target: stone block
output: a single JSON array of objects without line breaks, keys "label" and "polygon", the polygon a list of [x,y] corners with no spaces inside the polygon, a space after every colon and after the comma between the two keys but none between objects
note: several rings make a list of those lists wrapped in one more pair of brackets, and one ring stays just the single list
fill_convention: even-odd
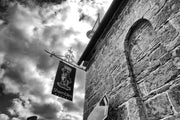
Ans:
[{"label": "stone block", "polygon": [[180,33],[180,14],[179,13],[173,16],[172,17],[169,21],[178,32]]},{"label": "stone block", "polygon": [[128,111],[127,105],[125,104],[124,104],[118,108],[117,115],[117,119],[120,120],[129,120]]},{"label": "stone block", "polygon": [[168,117],[167,117],[163,119],[160,120],[175,120],[174,116],[170,116]]},{"label": "stone block", "polygon": [[121,71],[122,67],[121,67],[123,63],[123,60],[122,62],[119,58],[110,69],[110,71],[109,71],[113,77],[114,76],[117,75],[118,72]]},{"label": "stone block", "polygon": [[93,91],[97,91],[103,87],[104,87],[105,82],[103,81],[101,81],[93,85]]},{"label": "stone block", "polygon": [[175,38],[178,34],[178,33],[174,27],[173,27],[169,22],[165,24],[158,32],[158,36],[160,37],[161,43],[165,44],[165,45],[169,43],[170,42],[175,39]]},{"label": "stone block", "polygon": [[[134,45],[131,51],[131,57],[133,64],[136,64],[138,61],[138,57],[142,54],[142,50],[139,45]],[[136,42],[137,41],[133,41],[136,43],[131,43],[133,44],[137,43]],[[131,40],[133,40],[132,38]]]},{"label": "stone block", "polygon": [[164,5],[156,12],[158,13],[153,16],[151,22],[152,20],[153,26],[156,28],[154,29],[158,28],[156,29],[160,28],[163,23],[165,23],[172,14],[176,14],[179,10],[180,4],[179,6],[180,2],[179,0],[170,0],[168,1],[166,0]]},{"label": "stone block", "polygon": [[166,62],[172,58],[172,53],[168,52],[160,58],[160,60],[161,64],[165,64]]},{"label": "stone block", "polygon": [[128,101],[128,110],[129,120],[145,120],[146,118],[146,116],[144,114],[143,108],[142,110],[141,107],[139,103],[140,103],[140,98],[136,98],[134,97],[129,100]]},{"label": "stone block", "polygon": [[169,42],[170,43],[166,45],[166,49],[169,51],[173,50],[174,48],[180,45],[180,36],[178,35],[175,39]]},{"label": "stone block", "polygon": [[159,1],[155,0],[148,0],[151,7],[148,12],[146,12],[145,16],[144,14],[145,18],[146,18],[150,19],[151,17],[158,13],[160,9],[164,6],[167,1],[168,0],[157,0]]},{"label": "stone block", "polygon": [[129,72],[128,69],[123,69],[125,70],[120,71],[120,73],[118,73],[114,80],[115,82],[114,83],[115,85],[114,86],[116,87],[126,80],[127,80],[128,76],[129,76]]},{"label": "stone block", "polygon": [[180,114],[175,114],[177,115],[170,116],[163,119],[160,120],[180,120]]},{"label": "stone block", "polygon": [[179,71],[180,67],[180,57],[175,57],[173,61],[173,63]]},{"label": "stone block", "polygon": [[149,75],[151,72],[156,70],[160,65],[160,61],[158,60],[154,60],[156,61],[149,61],[149,65],[147,69],[146,69],[137,76],[136,77],[136,81],[138,81],[136,82],[143,81],[145,77]]},{"label": "stone block", "polygon": [[176,86],[173,87],[173,89],[172,87],[168,93],[170,99],[174,107],[177,112],[180,112],[180,84]]},{"label": "stone block", "polygon": [[135,76],[137,76],[149,67],[149,60],[146,58],[145,58],[142,60],[136,64],[135,64],[133,68],[134,68],[134,72]]},{"label": "stone block", "polygon": [[147,115],[149,120],[158,120],[173,114],[173,112],[172,107],[168,98],[166,94],[164,93],[161,94],[156,96],[151,99],[147,100],[145,103]]},{"label": "stone block", "polygon": [[125,82],[114,89],[112,91],[110,95],[111,96],[110,101],[111,105],[114,107],[116,107],[120,105],[128,100],[135,95],[135,93],[132,86],[129,82],[129,80]]},{"label": "stone block", "polygon": [[180,69],[180,47],[179,46],[176,48],[175,49],[173,52],[173,56],[174,58],[173,61],[174,65],[178,68],[176,69]]},{"label": "stone block", "polygon": [[106,86],[105,84],[107,94],[109,94],[112,90],[114,88],[114,84],[113,77],[109,76],[106,81]]},{"label": "stone block", "polygon": [[158,59],[166,53],[167,53],[166,48],[162,45],[159,46],[159,47],[152,52],[149,59],[151,60],[149,61],[153,61]]},{"label": "stone block", "polygon": [[177,68],[174,66],[172,61],[167,62],[169,63],[164,64],[164,65],[159,67],[158,69],[154,71],[148,76],[144,78],[146,88],[148,92],[149,93],[154,90],[162,86],[168,82],[172,80],[177,76],[178,72]]},{"label": "stone block", "polygon": [[148,93],[146,89],[145,84],[146,83],[142,82],[138,84],[138,86],[140,91],[140,95],[143,97],[147,95],[148,95]]},{"label": "stone block", "polygon": [[94,91],[92,86],[88,86],[90,87],[86,88],[85,95],[85,99],[87,99],[93,95],[95,91]]},{"label": "stone block", "polygon": [[104,120],[117,120],[118,116],[118,109],[113,107],[112,107],[110,104],[108,110],[108,115],[106,119]]}]

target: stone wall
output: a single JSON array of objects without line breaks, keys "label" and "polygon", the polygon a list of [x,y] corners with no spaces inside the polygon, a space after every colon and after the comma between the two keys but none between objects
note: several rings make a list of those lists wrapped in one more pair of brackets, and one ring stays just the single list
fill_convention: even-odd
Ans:
[{"label": "stone wall", "polygon": [[107,94],[110,101],[108,120],[180,120],[180,33],[180,0],[129,0],[129,1],[122,11],[117,11],[113,19],[113,24],[106,34],[101,37],[98,41],[98,46],[97,44],[95,54],[89,62],[90,66],[87,71],[86,82],[86,91],[84,109],[84,120],[86,120],[88,116],[98,102],[104,94]]}]

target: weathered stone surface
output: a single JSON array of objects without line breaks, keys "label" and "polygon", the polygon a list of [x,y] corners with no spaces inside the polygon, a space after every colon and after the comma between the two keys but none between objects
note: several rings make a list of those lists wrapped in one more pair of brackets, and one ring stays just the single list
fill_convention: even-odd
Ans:
[{"label": "weathered stone surface", "polygon": [[87,104],[89,108],[90,107],[91,107],[95,105],[101,98],[103,94],[102,92],[99,92],[95,94],[94,95],[90,100],[89,98]]},{"label": "weathered stone surface", "polygon": [[148,95],[148,93],[146,89],[145,84],[146,83],[142,82],[138,84],[138,86],[140,91],[140,95],[143,97],[147,95]]},{"label": "weathered stone surface", "polygon": [[145,77],[149,75],[151,72],[156,70],[160,65],[160,61],[158,60],[154,60],[156,61],[149,61],[149,65],[148,68],[143,71],[137,76],[136,75],[136,80],[137,82],[142,81],[143,81]]},{"label": "weathered stone surface", "polygon": [[133,98],[129,100],[128,103],[128,110],[129,116],[129,120],[142,120],[140,119],[139,108],[138,107],[136,98]]},{"label": "weathered stone surface", "polygon": [[[127,62],[124,62],[120,60],[119,63],[120,61],[121,65],[117,67],[116,68],[112,73],[111,75],[114,79],[117,75],[118,74],[120,73],[118,72],[124,71],[124,73],[127,69],[128,70]],[[127,74],[129,73],[127,72],[126,72]]]},{"label": "weathered stone surface", "polygon": [[[111,76],[115,76],[120,70],[121,72],[122,67],[122,63],[124,63],[120,60],[122,59],[119,59],[110,67],[109,72],[113,75]],[[118,70],[119,70],[119,71],[118,72]]]},{"label": "weathered stone surface", "polygon": [[86,88],[85,94],[86,92],[85,97],[85,99],[87,99],[91,97],[93,94],[94,96],[94,92],[95,92],[92,87],[92,86],[87,87],[89,88]]},{"label": "weathered stone surface", "polygon": [[116,107],[120,105],[126,101],[128,100],[135,95],[135,93],[132,86],[129,82],[129,80],[125,82],[120,85],[113,90],[110,95],[111,96],[110,100],[110,104],[114,107]]},{"label": "weathered stone surface", "polygon": [[162,45],[160,45],[157,49],[152,52],[154,53],[151,53],[150,57],[150,61],[153,61],[158,59],[166,53],[167,53],[167,52],[164,46]]},{"label": "weathered stone surface", "polygon": [[114,88],[114,84],[113,77],[111,77],[111,76],[107,78],[105,86],[106,86],[106,93],[109,94],[110,94],[110,93],[113,89]]},{"label": "weathered stone surface", "polygon": [[174,59],[173,60],[173,64],[178,68],[176,69],[180,69],[180,47],[178,47],[174,49],[173,54]]},{"label": "weathered stone surface", "polygon": [[94,108],[94,106],[91,107],[85,110],[83,116],[83,120],[87,120],[87,119],[89,115],[92,111]]},{"label": "weathered stone surface", "polygon": [[87,103],[88,103],[87,99],[85,99],[84,104],[84,112],[88,112],[87,111],[89,108]]},{"label": "weathered stone surface", "polygon": [[122,70],[119,74],[118,73],[114,80],[115,82],[114,83],[115,85],[114,86],[116,87],[122,83],[122,82],[126,81],[129,75],[129,70],[127,69]]},{"label": "weathered stone surface", "polygon": [[[174,84],[178,84],[180,82],[174,82],[179,73],[180,63],[180,52],[174,56],[173,52],[178,45],[180,45],[180,24],[179,26],[180,18],[180,0],[131,0],[120,14],[113,17],[111,22],[113,22],[108,30],[98,41],[92,64],[87,72],[85,104],[84,120],[87,118],[93,107],[99,100],[104,93],[107,93],[110,99],[110,104],[113,109],[115,109],[110,112],[107,120],[144,120],[141,115],[143,108],[139,106],[137,99],[132,97],[141,96],[143,100],[146,100],[145,104],[149,120],[180,120],[180,118],[172,109],[172,104],[177,112],[180,112],[180,102],[178,98],[180,98],[179,92],[179,87],[176,86],[170,89],[170,86],[174,86]],[[139,19],[143,20],[131,31],[130,28],[135,25],[134,23]],[[124,51],[128,49],[128,55],[129,61],[127,61],[127,57]],[[169,98],[164,93],[168,91]],[[118,111],[115,108],[119,107]],[[123,45],[128,44],[127,47]],[[127,36],[129,39],[126,41]],[[146,20],[143,18],[149,18]],[[130,75],[129,73],[135,73]],[[132,80],[130,84],[130,79]],[[137,87],[139,91],[135,88]],[[170,97],[171,103],[169,100]],[[130,31],[130,35],[128,31]]]},{"label": "weathered stone surface", "polygon": [[165,64],[166,62],[172,58],[172,53],[168,52],[160,58],[160,60],[161,64]]},{"label": "weathered stone surface", "polygon": [[118,116],[118,109],[113,107],[112,107],[110,104],[108,110],[108,115],[106,119],[104,120],[117,120]]},{"label": "weathered stone surface", "polygon": [[168,93],[169,96],[171,101],[172,101],[172,103],[174,107],[177,112],[180,112],[180,85],[178,85],[170,89],[170,91]]},{"label": "weathered stone surface", "polygon": [[178,13],[176,14],[170,18],[169,22],[171,23],[176,30],[180,33],[180,14]]},{"label": "weathered stone surface", "polygon": [[134,29],[132,36],[131,34],[131,36],[129,40],[130,43],[131,41],[130,49],[131,53],[130,53],[133,64],[135,64],[139,61],[144,57],[145,57],[146,54],[148,49],[149,49],[149,42],[154,38],[153,29],[151,25],[148,21],[144,21],[144,23],[140,24],[138,24],[138,26],[135,31]]},{"label": "weathered stone surface", "polygon": [[145,114],[141,114],[145,111],[142,111],[141,106],[139,104],[140,101],[139,100],[141,99],[137,98],[133,97],[135,98],[131,98],[128,102],[128,108],[129,120],[144,120],[147,118],[143,115]]},{"label": "weathered stone surface", "polygon": [[180,45],[180,35],[178,35],[175,39],[171,41],[167,44],[166,45],[166,49],[169,51],[171,51],[175,48]]},{"label": "weathered stone surface", "polygon": [[175,57],[173,61],[173,64],[177,67],[175,68],[180,69],[180,57]]},{"label": "weathered stone surface", "polygon": [[124,104],[118,108],[117,115],[117,119],[120,120],[129,120],[128,111],[127,105],[125,104]]},{"label": "weathered stone surface", "polygon": [[149,10],[150,11],[147,11],[145,15],[144,16],[144,17],[149,19],[155,15],[160,11],[167,1],[168,0],[157,0],[159,1],[155,0],[148,0],[149,3],[151,7]]},{"label": "weathered stone surface", "polygon": [[180,114],[178,114],[176,115],[170,116],[166,118],[160,120],[180,120]]},{"label": "weathered stone surface", "polygon": [[146,60],[145,58],[139,62],[136,64],[135,64],[133,68],[134,68],[134,72],[135,76],[137,76],[149,67],[149,61],[146,57]]},{"label": "weathered stone surface", "polygon": [[172,53],[174,57],[180,57],[180,46],[176,47],[173,51],[173,53]]},{"label": "weathered stone surface", "polygon": [[163,119],[160,120],[175,120],[175,117],[171,116],[167,117]]},{"label": "weathered stone surface", "polygon": [[165,84],[176,76],[177,76],[178,71],[174,65],[173,65],[172,61],[169,61],[169,62],[160,67],[156,70],[150,74],[150,75],[145,78],[145,84],[146,88],[149,93],[154,90],[160,87]]},{"label": "weathered stone surface", "polygon": [[159,9],[156,15],[153,16],[152,19],[153,26],[156,28],[159,28],[162,24],[166,22],[169,17],[173,14],[177,13],[179,10],[180,4],[179,6],[180,2],[179,0],[168,0],[168,1],[166,0],[166,2],[162,7],[162,9]]},{"label": "weathered stone surface", "polygon": [[158,32],[158,35],[161,41],[161,43],[165,44],[164,45],[168,44],[171,40],[175,40],[173,39],[176,38],[177,34],[178,36],[178,33],[174,27],[168,22],[168,23],[163,26]]},{"label": "weathered stone surface", "polygon": [[174,113],[173,112],[172,107],[166,94],[164,93],[159,95],[158,95],[151,99],[145,102],[146,109],[148,118],[150,120],[158,120],[170,115]]}]

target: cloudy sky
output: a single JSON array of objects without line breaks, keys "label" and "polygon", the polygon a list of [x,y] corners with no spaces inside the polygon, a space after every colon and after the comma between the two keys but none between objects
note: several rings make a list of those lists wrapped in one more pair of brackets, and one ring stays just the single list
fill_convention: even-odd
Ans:
[{"label": "cloudy sky", "polygon": [[39,120],[82,120],[83,109],[84,93],[85,72],[79,70],[77,71],[74,89],[74,100],[71,102],[53,95],[51,93],[56,71],[58,66],[58,60],[50,57],[44,52],[44,49],[54,52],[59,55],[65,55],[66,51],[71,47],[73,48],[76,62],[77,61],[85,48],[89,40],[86,36],[86,32],[91,29],[95,22],[98,11],[102,17],[112,1],[113,0],[39,0],[1,0],[0,7],[0,63],[1,67],[0,72],[0,120],[25,120],[29,116],[34,115],[38,116]]}]

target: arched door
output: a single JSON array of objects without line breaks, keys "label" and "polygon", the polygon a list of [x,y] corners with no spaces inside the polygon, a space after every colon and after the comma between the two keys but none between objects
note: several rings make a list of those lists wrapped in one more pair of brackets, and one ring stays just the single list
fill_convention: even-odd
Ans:
[{"label": "arched door", "polygon": [[141,78],[142,73],[146,72],[149,67],[150,63],[149,61],[149,57],[148,57],[153,47],[157,45],[154,42],[155,36],[156,38],[155,32],[151,24],[148,20],[144,19],[141,19],[135,23],[130,29],[128,33],[127,37],[124,44],[124,48],[128,66],[129,71],[131,80],[131,83],[135,92],[135,97],[137,98],[138,102],[139,108],[142,112],[140,113],[143,115],[140,115],[145,117],[141,119],[147,119],[144,104],[143,99],[143,95],[139,87],[140,80],[141,82],[143,78],[143,77]]}]

